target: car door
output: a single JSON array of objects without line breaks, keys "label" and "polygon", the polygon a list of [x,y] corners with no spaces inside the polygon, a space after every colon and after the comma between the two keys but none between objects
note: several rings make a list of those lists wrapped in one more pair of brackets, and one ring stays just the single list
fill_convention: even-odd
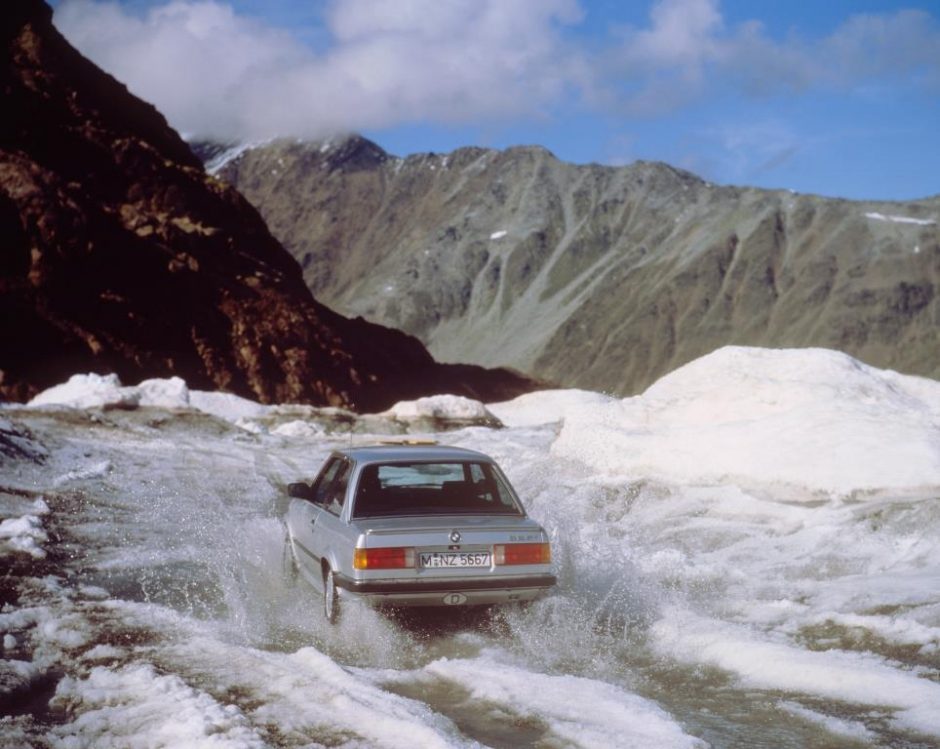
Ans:
[{"label": "car door", "polygon": [[317,590],[322,590],[322,561],[335,558],[336,536],[336,525],[344,505],[350,469],[350,461],[342,456],[332,456],[325,464],[312,487],[311,500],[295,500],[291,506],[291,532],[294,543],[298,565],[303,575]]}]

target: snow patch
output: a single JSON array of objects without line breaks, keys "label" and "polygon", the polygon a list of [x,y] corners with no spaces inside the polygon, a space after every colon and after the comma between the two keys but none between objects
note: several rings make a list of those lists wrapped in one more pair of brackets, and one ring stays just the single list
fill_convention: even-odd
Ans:
[{"label": "snow patch", "polygon": [[235,423],[242,419],[250,419],[262,417],[269,412],[270,408],[254,401],[229,393],[205,391],[190,391],[190,405],[198,410],[224,420]]},{"label": "snow patch", "polygon": [[415,421],[425,419],[432,419],[456,421],[468,421],[486,423],[494,423],[498,421],[482,402],[461,396],[449,395],[437,395],[417,399],[413,401],[402,401],[395,404],[388,410],[377,415],[405,422]]},{"label": "snow patch", "polygon": [[76,469],[70,471],[54,479],[53,484],[54,488],[59,488],[68,483],[75,481],[81,481],[100,478],[110,473],[113,469],[113,465],[110,461],[104,460],[90,465],[84,468]]},{"label": "snow patch", "polygon": [[173,377],[168,379],[149,379],[142,382],[136,388],[140,394],[139,405],[149,407],[157,407],[170,409],[179,408],[185,408],[190,406],[190,394],[187,384],[182,378]]},{"label": "snow patch", "polygon": [[42,525],[42,521],[40,516],[49,512],[48,506],[41,498],[33,502],[32,513],[14,518],[8,518],[0,521],[0,560],[17,553],[26,554],[37,559],[46,558],[46,552],[41,545],[48,540],[48,536]]},{"label": "snow patch", "polygon": [[280,425],[273,429],[271,433],[277,435],[290,438],[305,439],[309,439],[321,437],[325,435],[326,431],[321,425],[306,421],[298,420],[294,420]]},{"label": "snow patch", "polygon": [[822,714],[791,702],[783,702],[779,703],[781,709],[797,717],[819,725],[830,733],[856,740],[870,742],[875,740],[876,736],[862,724],[853,721],[845,720]]},{"label": "snow patch", "polygon": [[205,169],[208,174],[215,176],[229,163],[237,159],[248,151],[268,145],[274,139],[267,139],[237,144],[223,151],[213,158],[206,162]]},{"label": "snow patch", "polygon": [[868,212],[864,214],[866,218],[873,220],[886,222],[910,224],[924,226],[935,225],[937,221],[930,219],[920,219],[896,215],[886,215],[875,212]]}]

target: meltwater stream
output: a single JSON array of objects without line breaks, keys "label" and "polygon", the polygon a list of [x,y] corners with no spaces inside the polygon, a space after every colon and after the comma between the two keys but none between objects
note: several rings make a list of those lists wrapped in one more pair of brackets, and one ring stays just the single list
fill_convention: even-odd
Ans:
[{"label": "meltwater stream", "polygon": [[89,412],[51,409],[5,412],[22,436],[47,452],[42,464],[24,454],[7,456],[0,485],[0,551],[3,555],[0,747],[169,746],[257,747],[344,746],[643,747],[940,747],[940,597],[936,541],[940,527],[937,498],[913,495],[795,502],[734,486],[679,486],[647,479],[606,476],[551,453],[558,427],[471,428],[439,437],[492,454],[508,474],[529,510],[551,533],[560,583],[555,594],[525,610],[386,615],[356,606],[336,628],[324,623],[317,594],[283,576],[283,489],[288,481],[311,476],[332,447],[348,437],[292,438],[250,433],[203,414],[157,410]]}]

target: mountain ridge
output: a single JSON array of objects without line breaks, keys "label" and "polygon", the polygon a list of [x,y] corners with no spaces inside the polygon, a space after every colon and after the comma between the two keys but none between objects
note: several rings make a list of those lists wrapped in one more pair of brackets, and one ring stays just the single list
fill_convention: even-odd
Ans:
[{"label": "mountain ridge", "polygon": [[281,140],[246,149],[218,168],[217,176],[241,189],[304,269],[305,280],[316,295],[343,312],[397,327],[419,337],[438,359],[514,368],[559,384],[628,395],[640,391],[659,376],[724,344],[776,347],[819,346],[841,350],[874,365],[940,377],[940,237],[940,196],[907,202],[853,201],[775,190],[713,185],[689,172],[659,162],[639,162],[623,167],[565,164],[541,147],[517,147],[501,151],[467,146],[450,153],[394,157],[361,136],[317,143]]}]

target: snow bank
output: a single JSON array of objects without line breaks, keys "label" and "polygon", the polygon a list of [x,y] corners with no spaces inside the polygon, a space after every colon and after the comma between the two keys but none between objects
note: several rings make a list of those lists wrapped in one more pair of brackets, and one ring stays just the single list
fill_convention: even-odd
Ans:
[{"label": "snow bank", "polygon": [[116,374],[102,375],[92,374],[74,374],[67,382],[43,391],[28,403],[28,407],[65,406],[78,409],[156,407],[171,409],[180,408],[192,408],[233,423],[243,420],[260,418],[268,414],[271,407],[228,393],[189,390],[186,382],[177,376],[167,379],[148,379],[135,386],[123,386]]},{"label": "snow bank", "polygon": [[[28,403],[29,407],[63,406],[77,409],[157,407],[169,409],[192,408],[231,423],[247,431],[259,434],[273,433],[287,438],[307,438],[322,436],[328,429],[317,422],[317,415],[328,421],[339,420],[347,430],[358,417],[349,411],[344,419],[337,409],[317,409],[301,406],[268,406],[230,393],[190,390],[185,381],[178,377],[146,380],[135,386],[123,386],[116,374],[102,375],[92,374],[75,374],[65,383],[42,392]],[[425,421],[448,422],[462,426],[470,425],[501,426],[500,421],[479,401],[456,395],[436,395],[395,404],[391,409],[375,416],[406,424],[413,424]],[[304,418],[290,418],[295,411]]]},{"label": "snow bank", "polygon": [[48,389],[35,396],[27,405],[33,407],[60,405],[77,408],[116,407],[135,407],[139,404],[140,396],[138,390],[131,388],[123,388],[116,374],[103,375],[93,374],[74,374],[67,382]]},{"label": "snow bank", "polygon": [[775,484],[843,496],[857,490],[910,489],[940,486],[940,382],[875,369],[841,353],[820,349],[784,350],[726,347],[666,375],[640,396],[567,411],[563,427],[552,449],[554,454],[579,460],[607,475],[649,476],[680,482]]},{"label": "snow bank", "polygon": [[140,383],[136,388],[140,395],[139,405],[144,406],[170,408],[184,408],[190,405],[190,392],[186,382],[177,376],[167,379],[149,379]]},{"label": "snow bank", "polygon": [[228,393],[205,391],[190,391],[190,405],[200,411],[234,423],[242,419],[252,419],[264,416],[270,408],[257,402]]},{"label": "snow bank", "polygon": [[170,408],[183,408],[189,406],[189,392],[185,381],[179,378],[145,380],[136,386],[123,387],[116,374],[102,375],[92,373],[73,375],[67,382],[45,390],[28,402],[29,407],[55,406],[66,406],[79,409],[98,408],[135,408],[139,406],[148,406]]},{"label": "snow bank", "polygon": [[520,396],[510,401],[492,404],[486,407],[507,427],[522,427],[535,426],[562,421],[570,411],[594,409],[617,402],[613,397],[594,392],[574,389],[537,391]]},{"label": "snow bank", "polygon": [[[139,407],[154,407],[168,409],[194,409],[230,423],[250,433],[261,435],[271,434],[290,439],[309,439],[323,436],[333,427],[347,432],[358,422],[366,423],[368,429],[381,433],[397,433],[412,426],[438,428],[449,426],[501,426],[500,422],[481,402],[456,395],[440,395],[400,402],[383,414],[359,415],[340,409],[287,404],[269,406],[230,393],[190,390],[184,380],[178,378],[146,380],[135,386],[124,386],[116,375],[76,374],[65,383],[53,387],[39,394],[26,405],[33,408],[64,407],[79,409],[135,409]],[[10,422],[0,421],[0,438],[4,435],[3,428]]]},{"label": "snow bank", "polygon": [[408,422],[429,419],[483,423],[497,423],[498,419],[479,401],[460,396],[450,395],[435,395],[411,401],[402,401],[397,403],[390,409],[378,415],[399,421]]}]

